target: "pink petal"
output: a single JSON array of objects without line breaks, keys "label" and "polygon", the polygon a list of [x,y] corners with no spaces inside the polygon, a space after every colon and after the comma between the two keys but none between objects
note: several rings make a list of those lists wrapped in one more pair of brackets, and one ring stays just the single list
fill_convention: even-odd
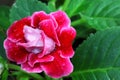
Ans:
[{"label": "pink petal", "polygon": [[52,20],[50,19],[46,20],[45,20],[41,22],[40,22],[39,26],[40,24],[40,29],[43,30],[46,35],[51,38],[59,45],[60,45],[57,35],[55,28],[55,27]]},{"label": "pink petal", "polygon": [[41,67],[39,63],[35,64],[32,68],[27,62],[22,64],[21,65],[22,70],[24,70],[29,73],[38,73],[42,72],[42,71]]},{"label": "pink petal", "polygon": [[13,23],[8,30],[7,33],[8,38],[9,38],[15,41],[15,42],[19,41],[20,42],[24,42],[25,41],[24,38],[23,29],[24,25],[26,25],[30,26],[31,21],[30,17],[26,17],[28,18],[24,18],[20,20]]},{"label": "pink petal", "polygon": [[74,51],[72,47],[72,45],[69,47],[61,47],[61,52],[62,50],[61,55],[61,57],[66,58],[68,57],[71,58],[74,56]]},{"label": "pink petal", "polygon": [[40,57],[39,59],[37,54],[33,54],[31,53],[28,58],[28,62],[31,67],[35,66],[34,65],[34,64],[44,62],[48,62],[53,61],[54,57],[50,55],[47,55],[41,58]]},{"label": "pink petal", "polygon": [[73,41],[76,35],[76,32],[74,28],[70,27],[66,28],[62,28],[58,36],[59,36],[59,38],[61,46],[66,47],[71,46],[72,45],[72,41]]},{"label": "pink petal", "polygon": [[40,22],[43,20],[50,19],[50,16],[48,15],[43,11],[41,11],[33,13],[32,18],[32,24],[30,24],[34,27],[38,27]]},{"label": "pink petal", "polygon": [[24,36],[27,42],[25,43],[19,43],[17,44],[25,48],[28,52],[35,53],[36,54],[41,52],[43,48],[44,44],[43,46],[43,39],[41,33],[42,31],[38,29],[35,29],[31,27],[27,26],[25,26],[23,32],[24,32]]},{"label": "pink petal", "polygon": [[27,61],[28,52],[23,48],[16,45],[17,44],[13,42],[8,39],[7,38],[4,42],[4,47],[6,51],[7,56],[9,60],[17,62],[19,64],[23,63]]},{"label": "pink petal", "polygon": [[54,61],[45,63],[41,63],[41,67],[43,70],[44,72],[45,70],[45,73],[53,78],[59,78],[64,76],[68,76],[73,70],[73,66],[72,63],[71,63],[69,58],[63,58],[60,56],[60,52],[58,51],[57,51],[52,54],[54,57]]},{"label": "pink petal", "polygon": [[56,20],[58,24],[58,27],[62,28],[63,27],[69,27],[71,22],[70,21],[70,20],[66,13],[62,11],[58,11],[56,12],[52,12],[51,14]]}]

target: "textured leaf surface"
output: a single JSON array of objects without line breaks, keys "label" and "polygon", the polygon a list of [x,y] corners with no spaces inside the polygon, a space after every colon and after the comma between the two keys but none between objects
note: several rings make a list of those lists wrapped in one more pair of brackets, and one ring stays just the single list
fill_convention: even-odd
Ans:
[{"label": "textured leaf surface", "polygon": [[89,1],[85,0],[84,1],[83,3],[85,4],[86,2],[87,4],[86,6],[83,5],[79,8],[85,7],[86,9],[80,11],[80,12],[82,16],[82,18],[86,19],[86,20],[91,27],[95,28],[97,30],[103,30],[107,28],[116,27],[120,27],[120,3],[119,5],[120,1],[120,0],[91,0],[90,4],[89,2],[88,4],[87,2]]},{"label": "textured leaf surface", "polygon": [[97,30],[103,30],[107,28],[116,27],[120,27],[120,3],[119,5],[120,1],[120,0],[71,0],[68,6],[69,7],[65,9],[67,10],[65,10],[70,17],[74,16],[76,14],[80,14],[82,18],[86,20],[86,24],[87,23],[93,28]]},{"label": "textured leaf surface", "polygon": [[16,0],[16,1],[13,5],[10,11],[10,21],[11,23],[16,20],[18,20],[24,17],[32,15],[33,12],[37,11],[41,11],[42,10],[48,13],[50,12],[50,9],[43,3],[37,0]]},{"label": "textured leaf surface", "polygon": [[102,31],[98,31],[95,35],[91,34],[89,38],[85,41],[77,48],[76,53],[73,59],[72,59],[74,66],[74,71],[71,75],[73,79],[74,80],[120,80],[120,49],[120,28],[114,28],[110,29],[109,29]]}]

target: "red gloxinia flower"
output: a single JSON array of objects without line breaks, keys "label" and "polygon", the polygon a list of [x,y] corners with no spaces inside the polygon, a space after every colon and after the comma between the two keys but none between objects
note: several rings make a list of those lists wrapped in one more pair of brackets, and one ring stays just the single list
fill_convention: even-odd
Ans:
[{"label": "red gloxinia flower", "polygon": [[47,14],[45,12],[41,11],[37,12],[34,12],[32,16],[24,18],[13,23],[7,31],[7,37],[5,41],[4,42],[4,48],[5,48],[8,59],[12,61],[17,62],[17,64],[21,64],[21,68],[26,71],[32,73],[39,73],[43,71],[48,75],[54,78],[58,78],[69,75],[73,70],[73,66],[70,60],[70,58],[72,58],[74,54],[74,52],[72,48],[72,42],[74,39],[76,35],[76,33],[75,29],[70,26],[70,20],[66,14],[62,11],[58,11]]}]

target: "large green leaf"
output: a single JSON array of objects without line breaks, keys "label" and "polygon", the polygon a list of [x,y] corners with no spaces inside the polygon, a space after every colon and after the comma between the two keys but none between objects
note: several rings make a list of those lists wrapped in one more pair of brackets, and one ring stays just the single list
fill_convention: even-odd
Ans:
[{"label": "large green leaf", "polygon": [[[82,17],[82,18],[86,19],[87,22],[90,26],[91,24],[91,27],[96,29],[97,30],[103,30],[107,28],[116,27],[120,27],[120,3],[119,5],[120,1],[120,0],[91,0],[92,1],[85,6],[87,7],[83,6],[80,6],[82,7],[80,8],[85,7],[85,9],[81,11],[80,12],[80,13]],[[89,1],[85,0],[84,3],[86,3]]]},{"label": "large green leaf", "polygon": [[18,20],[24,17],[32,15],[33,12],[37,11],[41,11],[42,10],[48,13],[50,12],[50,9],[43,3],[37,0],[16,0],[16,1],[13,5],[10,11],[10,21],[11,23],[16,20]]},{"label": "large green leaf", "polygon": [[120,28],[112,28],[102,31],[98,31],[97,33],[93,34],[91,34],[89,38],[80,45],[77,49],[75,55],[72,60],[74,65],[74,71],[71,75],[73,79],[74,80],[120,80]]},{"label": "large green leaf", "polygon": [[[116,27],[120,27],[120,3],[119,5],[120,1],[120,0],[71,0],[68,5],[68,6],[65,10],[70,17],[71,17],[77,14],[80,14],[82,18],[83,19],[93,28],[97,30],[103,30],[107,28]],[[77,21],[79,22],[81,18]]]}]

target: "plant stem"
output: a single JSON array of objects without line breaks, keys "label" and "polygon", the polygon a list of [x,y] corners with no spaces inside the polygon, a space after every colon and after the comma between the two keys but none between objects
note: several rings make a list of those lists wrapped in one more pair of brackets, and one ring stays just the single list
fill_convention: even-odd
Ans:
[{"label": "plant stem", "polygon": [[22,70],[21,69],[19,66],[12,64],[8,63],[8,68],[15,70],[21,71],[22,72],[36,79],[37,80],[44,80],[44,78],[38,74],[30,73],[28,73]]},{"label": "plant stem", "polygon": [[75,21],[74,20],[71,24],[73,25],[71,26],[75,26],[85,23],[85,20],[84,19],[80,19]]}]

